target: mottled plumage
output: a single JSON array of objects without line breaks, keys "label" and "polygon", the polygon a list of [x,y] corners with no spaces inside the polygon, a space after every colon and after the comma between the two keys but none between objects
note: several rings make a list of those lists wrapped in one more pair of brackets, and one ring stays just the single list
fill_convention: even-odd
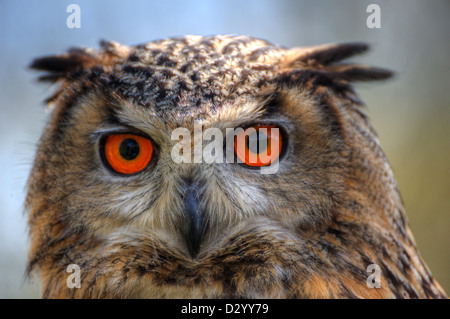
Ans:
[{"label": "mottled plumage", "polygon": [[[41,139],[28,185],[27,206],[31,240],[28,269],[39,273],[43,285],[42,296],[48,298],[76,297],[89,298],[201,298],[441,298],[446,296],[419,255],[404,211],[395,179],[374,132],[351,85],[355,81],[380,80],[390,77],[390,71],[341,61],[368,48],[366,44],[354,43],[287,49],[262,40],[241,36],[187,36],[156,41],[136,46],[125,46],[112,42],[101,42],[101,50],[72,48],[66,54],[36,59],[30,67],[47,72],[39,79],[57,83],[57,90],[48,100],[52,108],[51,117]],[[237,163],[173,163],[171,132],[180,126],[193,131],[194,120],[200,120],[204,128],[226,129],[264,123],[274,124],[282,130],[285,142],[277,173],[266,175]],[[151,138],[155,147],[155,159],[140,173],[128,176],[113,175],[105,166],[100,152],[102,135],[116,131],[128,131]],[[68,288],[66,267],[75,263],[81,268],[81,288]],[[369,288],[367,266],[377,264],[381,271],[381,288]],[[198,223],[194,232],[187,206],[194,204]]]}]

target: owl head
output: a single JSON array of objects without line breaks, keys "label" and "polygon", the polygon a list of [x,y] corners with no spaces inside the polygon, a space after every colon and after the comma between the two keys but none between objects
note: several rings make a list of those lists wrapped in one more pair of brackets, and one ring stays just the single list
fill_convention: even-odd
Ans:
[{"label": "owl head", "polygon": [[[39,145],[28,187],[27,205],[31,240],[29,270],[39,269],[44,285],[44,295],[50,296],[62,286],[55,279],[55,270],[74,262],[89,270],[83,278],[95,286],[94,276],[104,281],[97,295],[106,294],[108,278],[118,278],[123,269],[114,268],[112,254],[128,265],[128,275],[140,268],[129,266],[145,255],[153,262],[164,256],[164,262],[151,274],[160,274],[152,289],[126,283],[128,296],[157,296],[156,287],[166,287],[165,296],[283,296],[275,290],[284,280],[298,276],[304,282],[291,290],[294,296],[313,296],[313,286],[331,273],[330,258],[345,274],[346,284],[339,283],[324,290],[338,297],[370,263],[379,263],[387,277],[401,269],[401,258],[415,259],[416,252],[393,175],[352,85],[356,81],[382,80],[391,77],[391,71],[342,61],[369,48],[365,43],[333,44],[289,49],[258,39],[242,36],[184,36],[129,46],[103,41],[99,50],[81,48],[71,49],[65,54],[35,59],[31,67],[44,73],[39,80],[56,84],[55,92],[46,100],[52,113]],[[400,286],[401,280],[391,279],[382,292],[387,295]],[[231,277],[225,280],[218,275],[226,263]],[[431,282],[424,265],[410,261]],[[268,279],[249,283],[259,270]],[[263,170],[276,163],[276,169],[266,175]],[[260,158],[265,151],[269,158],[263,163]],[[288,249],[292,257],[279,257]],[[214,155],[214,161],[206,161],[207,154]],[[415,288],[418,296],[425,288]],[[308,285],[305,278],[317,281]],[[404,288],[399,294],[412,293]],[[244,276],[239,285],[238,274]],[[418,278],[412,286],[420,286]]]}]

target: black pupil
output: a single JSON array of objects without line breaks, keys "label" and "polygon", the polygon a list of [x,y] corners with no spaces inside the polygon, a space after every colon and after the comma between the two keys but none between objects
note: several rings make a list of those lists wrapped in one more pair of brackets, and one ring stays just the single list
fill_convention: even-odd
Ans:
[{"label": "black pupil", "polygon": [[135,159],[138,155],[140,150],[139,145],[134,139],[126,139],[121,142],[121,143],[119,147],[119,152],[122,157],[127,160],[131,160]]},{"label": "black pupil", "polygon": [[248,136],[247,143],[247,148],[252,152],[258,154],[262,152],[267,148],[269,141],[268,137],[263,134],[262,132],[256,131],[256,132]]}]

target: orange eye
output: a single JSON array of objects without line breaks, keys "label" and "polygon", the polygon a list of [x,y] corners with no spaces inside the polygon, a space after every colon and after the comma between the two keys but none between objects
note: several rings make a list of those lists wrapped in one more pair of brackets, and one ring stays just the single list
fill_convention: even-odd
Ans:
[{"label": "orange eye", "polygon": [[152,158],[153,154],[153,144],[149,139],[133,134],[112,134],[107,137],[104,146],[104,157],[111,168],[118,173],[125,174],[131,174],[136,173],[144,169],[148,165]]},{"label": "orange eye", "polygon": [[236,135],[234,144],[235,152],[238,158],[247,165],[255,167],[265,166],[269,165],[277,160],[281,153],[283,144],[280,129],[272,125],[261,125],[259,126],[249,127]]}]

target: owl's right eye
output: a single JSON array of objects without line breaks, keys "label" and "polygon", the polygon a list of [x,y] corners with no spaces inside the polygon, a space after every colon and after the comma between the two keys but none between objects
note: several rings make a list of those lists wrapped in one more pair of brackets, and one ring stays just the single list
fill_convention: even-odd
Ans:
[{"label": "owl's right eye", "polygon": [[114,171],[120,174],[128,175],[135,174],[145,169],[152,159],[154,152],[152,141],[144,137],[133,134],[112,134],[107,136],[103,145],[103,157],[107,165]]}]

